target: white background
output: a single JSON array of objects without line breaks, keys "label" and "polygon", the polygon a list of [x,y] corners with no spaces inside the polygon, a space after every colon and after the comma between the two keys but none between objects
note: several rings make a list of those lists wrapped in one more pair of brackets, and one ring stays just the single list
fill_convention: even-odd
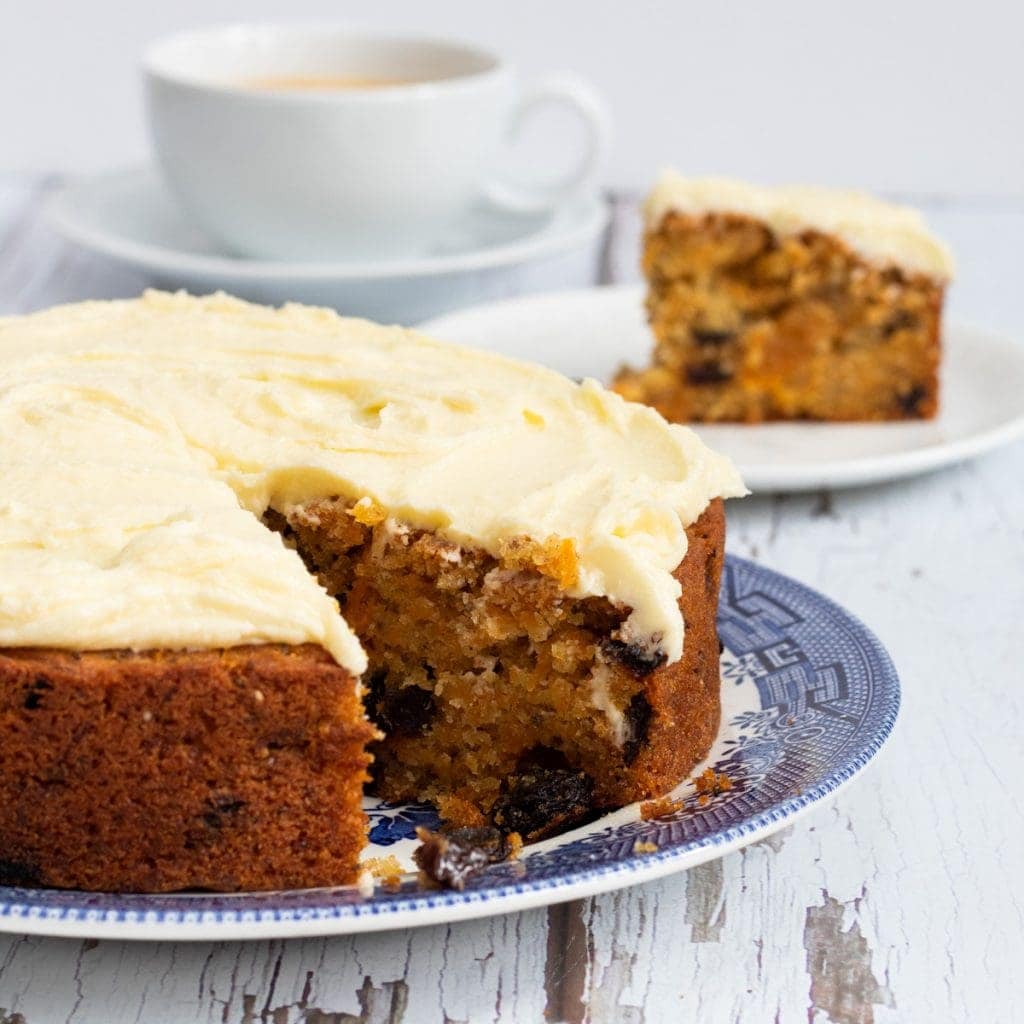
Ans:
[{"label": "white background", "polygon": [[1000,197],[1024,195],[1024,7],[1009,0],[977,0],[956,5],[939,0],[801,0],[642,2],[602,0],[384,0],[380,2],[176,0],[172,3],[116,0],[6,0],[0,33],[0,170],[81,172],[133,162],[145,156],[146,143],[136,57],[147,41],[174,29],[241,20],[312,20],[455,35],[498,48],[518,64],[525,79],[556,68],[578,71],[602,87],[615,113],[616,143],[607,184],[643,188],[663,164],[676,164],[689,173],[726,172],[770,181],[799,180],[858,185],[890,193]]}]

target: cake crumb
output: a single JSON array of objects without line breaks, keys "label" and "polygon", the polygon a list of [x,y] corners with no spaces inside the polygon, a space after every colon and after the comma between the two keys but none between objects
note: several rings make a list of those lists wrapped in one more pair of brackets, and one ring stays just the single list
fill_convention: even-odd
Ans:
[{"label": "cake crumb", "polygon": [[524,845],[523,837],[517,832],[511,832],[506,836],[507,852],[507,859],[511,861],[517,861]]},{"label": "cake crumb", "polygon": [[570,589],[577,584],[579,576],[579,558],[574,541],[570,538],[550,537],[541,542],[522,536],[505,539],[500,546],[500,557],[507,569],[526,570],[532,569],[557,582],[562,589]]},{"label": "cake crumb", "polygon": [[683,800],[666,796],[642,802],[640,808],[641,820],[646,821],[675,813],[683,808]]},{"label": "cake crumb", "polygon": [[377,502],[368,496],[364,496],[347,510],[349,515],[357,522],[363,525],[374,526],[384,521],[388,517],[385,509]]},{"label": "cake crumb", "polygon": [[359,874],[357,878],[356,886],[360,896],[366,899],[371,898],[374,892],[375,884],[373,876],[370,871],[363,869]]},{"label": "cake crumb", "polygon": [[437,799],[437,807],[440,817],[446,824],[456,827],[465,827],[478,828],[486,826],[488,822],[482,811],[474,804],[464,799],[457,794],[444,794]]},{"label": "cake crumb", "polygon": [[633,853],[643,855],[657,852],[659,848],[657,844],[650,841],[639,840],[634,843],[633,849]]},{"label": "cake crumb", "polygon": [[402,883],[403,869],[401,864],[395,856],[390,854],[383,857],[369,858],[362,862],[362,868],[385,887],[393,891],[399,889]]},{"label": "cake crumb", "polygon": [[717,773],[710,767],[694,780],[697,793],[702,795],[705,799],[697,801],[701,806],[705,806],[707,802],[706,798],[712,795],[718,795],[733,790],[733,784],[730,778],[723,773]]}]

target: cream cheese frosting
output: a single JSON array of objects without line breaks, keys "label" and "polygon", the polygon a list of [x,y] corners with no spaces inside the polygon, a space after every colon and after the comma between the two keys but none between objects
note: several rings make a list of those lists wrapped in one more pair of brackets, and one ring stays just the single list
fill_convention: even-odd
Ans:
[{"label": "cream cheese frosting", "polygon": [[764,222],[780,237],[812,229],[835,235],[871,262],[893,264],[943,280],[953,277],[954,265],[949,249],[929,231],[918,210],[884,202],[866,193],[812,186],[763,187],[725,178],[686,178],[673,170],[663,172],[646,201],[643,212],[648,229],[656,227],[667,213],[674,211],[685,213],[730,212],[748,215]]},{"label": "cream cheese frosting", "polygon": [[686,530],[712,499],[746,493],[735,468],[686,428],[668,424],[653,410],[623,400],[590,379],[579,384],[541,367],[309,307],[266,308],[218,294],[201,298],[150,291],[137,300],[77,303],[0,323],[0,645],[92,649],[207,648],[266,642],[320,644],[354,674],[365,670],[365,653],[330,598],[291,549],[258,518],[271,506],[281,511],[318,497],[372,498],[398,520],[495,553],[509,536],[572,538],[581,567],[574,596],[601,596],[630,607],[629,634],[659,642],[671,661],[680,657],[684,633],[672,571],[686,552]]}]

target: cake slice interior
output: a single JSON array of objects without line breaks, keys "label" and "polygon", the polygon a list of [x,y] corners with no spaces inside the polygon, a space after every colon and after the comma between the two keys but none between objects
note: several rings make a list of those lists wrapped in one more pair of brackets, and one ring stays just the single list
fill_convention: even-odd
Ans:
[{"label": "cake slice interior", "polygon": [[323,499],[270,518],[338,602],[368,652],[365,705],[384,738],[374,746],[373,786],[386,800],[436,800],[446,820],[466,826],[494,822],[532,841],[595,811],[655,795],[676,784],[706,750],[718,727],[719,702],[716,609],[724,539],[722,503],[716,500],[688,530],[687,555],[677,570],[687,631],[683,658],[668,666],[663,651],[648,650],[623,638],[629,610],[599,597],[569,597],[578,570],[571,546],[511,540],[500,557],[455,545],[428,531],[412,529],[384,516],[383,509]]},{"label": "cake slice interior", "polygon": [[945,287],[952,268],[947,253],[915,213],[856,193],[800,188],[764,189],[736,182],[686,179],[667,173],[647,200],[643,264],[648,286],[646,309],[655,341],[650,367],[621,369],[612,386],[628,399],[646,402],[675,422],[803,420],[878,421],[934,417],[938,408],[941,317]]}]

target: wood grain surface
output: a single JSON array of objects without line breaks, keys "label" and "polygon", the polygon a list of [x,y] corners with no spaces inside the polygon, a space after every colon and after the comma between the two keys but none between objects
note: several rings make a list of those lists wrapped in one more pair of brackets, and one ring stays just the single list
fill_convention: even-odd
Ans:
[{"label": "wood grain surface", "polygon": [[[213,1022],[224,1024],[542,1021],[679,1022],[1001,1022],[1021,1019],[1024,936],[1024,800],[1024,688],[1020,686],[1024,611],[1024,445],[1017,444],[975,462],[901,483],[806,496],[759,495],[731,504],[729,549],[818,587],[863,619],[887,645],[901,674],[905,701],[895,735],[865,775],[831,804],[764,842],[662,881],[541,910],[442,927],[290,942],[166,944],[58,940],[0,935],[0,1024]],[[136,294],[146,281],[72,249],[52,237],[38,216],[46,179],[0,179],[0,312],[23,311],[70,299]],[[1024,336],[1024,291],[1016,280],[1024,207],[965,199],[929,203],[928,216],[957,248],[963,271],[951,299],[953,314]],[[600,272],[606,281],[635,277],[637,218],[632,197],[619,197]]]}]

